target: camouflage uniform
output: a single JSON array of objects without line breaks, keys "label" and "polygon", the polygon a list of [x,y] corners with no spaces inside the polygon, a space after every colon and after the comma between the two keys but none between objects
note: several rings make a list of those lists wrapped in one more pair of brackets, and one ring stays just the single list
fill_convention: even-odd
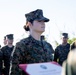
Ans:
[{"label": "camouflage uniform", "polygon": [[60,45],[55,49],[54,60],[55,61],[57,62],[58,59],[58,62],[61,66],[62,64],[67,58],[67,56],[70,50],[70,44],[67,43],[64,47],[64,45]]},{"label": "camouflage uniform", "polygon": [[35,40],[32,36],[28,36],[30,37],[24,39],[17,43],[13,53],[12,56],[13,54],[12,59],[12,61],[10,75],[25,75],[25,73],[23,73],[23,71],[19,68],[19,64],[26,64],[35,63],[48,62],[52,61],[53,56],[52,55],[51,51],[53,50],[52,46],[50,47],[49,43],[48,43],[44,41],[40,42],[42,41]]},{"label": "camouflage uniform", "polygon": [[5,46],[1,48],[1,50],[3,54],[4,68],[5,66],[4,71],[4,75],[9,75],[10,62],[10,57],[13,50],[14,46],[11,47]]},{"label": "camouflage uniform", "polygon": [[1,49],[0,51],[0,75],[2,75],[2,59],[3,55]]}]

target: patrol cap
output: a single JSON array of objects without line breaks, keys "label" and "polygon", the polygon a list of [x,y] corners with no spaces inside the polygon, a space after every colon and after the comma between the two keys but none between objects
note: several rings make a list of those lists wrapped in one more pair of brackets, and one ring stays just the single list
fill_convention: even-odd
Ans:
[{"label": "patrol cap", "polygon": [[62,37],[67,38],[68,38],[68,33],[62,33]]},{"label": "patrol cap", "polygon": [[30,22],[35,20],[47,22],[49,21],[49,19],[43,16],[43,11],[40,9],[38,9],[29,13],[25,14],[26,20],[27,21],[29,21]]},{"label": "patrol cap", "polygon": [[11,40],[15,39],[13,38],[13,34],[9,34],[5,36],[7,37],[7,38]]}]

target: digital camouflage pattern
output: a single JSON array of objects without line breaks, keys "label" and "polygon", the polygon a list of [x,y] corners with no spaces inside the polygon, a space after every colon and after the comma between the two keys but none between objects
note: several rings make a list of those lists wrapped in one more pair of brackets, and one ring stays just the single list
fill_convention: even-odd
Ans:
[{"label": "digital camouflage pattern", "polygon": [[38,9],[36,10],[26,14],[25,15],[27,21],[31,22],[35,20],[47,22],[49,21],[49,19],[43,16],[43,11],[40,9]]},{"label": "digital camouflage pattern", "polygon": [[[55,61],[59,63],[61,66],[63,63],[67,58],[68,54],[70,50],[70,44],[66,43],[68,44],[64,46],[65,45],[60,45],[56,47],[54,57],[54,61]],[[58,60],[59,61],[57,61],[57,60]]]},{"label": "digital camouflage pattern", "polygon": [[29,37],[24,39],[17,43],[14,50],[12,54],[12,58],[10,70],[10,75],[25,75],[25,73],[19,68],[19,64],[23,64],[38,63],[45,62],[49,62],[53,60],[52,51],[53,50],[52,46],[48,45],[50,44],[44,41],[43,42],[36,40],[31,36],[29,36]]},{"label": "digital camouflage pattern", "polygon": [[10,62],[11,53],[12,53],[14,46],[11,47],[5,46],[1,48],[1,50],[3,54],[3,59],[2,59],[4,63],[4,68],[5,66],[3,73],[4,71],[4,75],[9,75]]}]

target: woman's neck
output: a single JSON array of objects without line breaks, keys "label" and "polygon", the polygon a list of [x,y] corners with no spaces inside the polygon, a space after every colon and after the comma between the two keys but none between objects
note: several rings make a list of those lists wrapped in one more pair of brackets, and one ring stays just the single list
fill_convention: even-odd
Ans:
[{"label": "woman's neck", "polygon": [[41,34],[39,33],[34,32],[30,32],[30,35],[35,39],[39,41],[40,41]]}]

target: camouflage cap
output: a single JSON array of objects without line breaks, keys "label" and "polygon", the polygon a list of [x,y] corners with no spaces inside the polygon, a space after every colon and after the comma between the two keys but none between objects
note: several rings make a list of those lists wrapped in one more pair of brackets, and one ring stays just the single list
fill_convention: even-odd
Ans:
[{"label": "camouflage cap", "polygon": [[7,37],[7,38],[11,40],[14,39],[13,36],[13,34],[9,34],[5,36]]},{"label": "camouflage cap", "polygon": [[40,9],[38,9],[29,13],[25,14],[26,20],[30,22],[35,20],[47,22],[49,21],[49,19],[43,16],[43,11]]},{"label": "camouflage cap", "polygon": [[67,38],[68,38],[68,33],[62,33],[62,37]]}]

